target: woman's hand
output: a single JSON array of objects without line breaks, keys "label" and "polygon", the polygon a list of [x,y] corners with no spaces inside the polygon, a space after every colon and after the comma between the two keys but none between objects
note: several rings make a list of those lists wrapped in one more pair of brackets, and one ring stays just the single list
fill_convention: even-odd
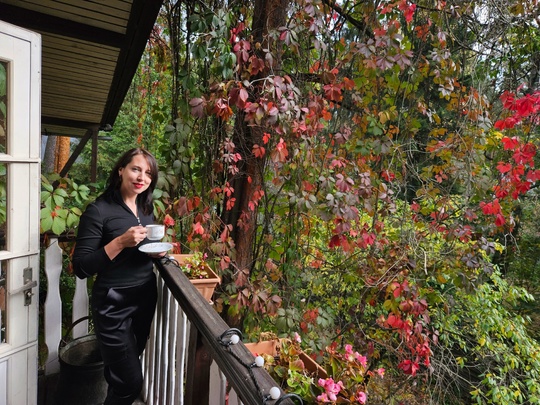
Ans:
[{"label": "woman's hand", "polygon": [[146,238],[147,232],[146,227],[140,226],[135,226],[128,229],[125,233],[118,237],[120,244],[124,247],[132,247],[136,246]]},{"label": "woman's hand", "polygon": [[141,242],[145,239],[147,231],[145,227],[139,225],[139,226],[130,227],[125,233],[114,239],[108,244],[104,248],[106,253],[112,261],[124,248],[137,246]]}]

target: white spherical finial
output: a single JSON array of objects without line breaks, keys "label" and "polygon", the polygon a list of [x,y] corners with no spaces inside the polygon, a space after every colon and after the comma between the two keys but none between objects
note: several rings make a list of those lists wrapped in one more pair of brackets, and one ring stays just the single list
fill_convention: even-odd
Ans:
[{"label": "white spherical finial", "polygon": [[233,345],[236,345],[239,341],[240,340],[239,336],[235,334],[236,335],[232,335],[230,341]]},{"label": "white spherical finial", "polygon": [[281,395],[281,392],[279,388],[277,387],[272,387],[269,392],[270,396],[273,400],[277,400]]},{"label": "white spherical finial", "polygon": [[258,367],[263,367],[264,365],[264,358],[262,356],[258,356],[255,358],[255,362],[257,366]]}]

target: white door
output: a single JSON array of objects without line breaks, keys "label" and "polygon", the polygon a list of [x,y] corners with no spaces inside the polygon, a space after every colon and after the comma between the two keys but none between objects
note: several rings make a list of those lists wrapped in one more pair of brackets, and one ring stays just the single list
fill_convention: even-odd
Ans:
[{"label": "white door", "polygon": [[0,21],[0,405],[36,405],[37,399],[38,329],[39,236],[40,149],[41,39],[39,35]]}]

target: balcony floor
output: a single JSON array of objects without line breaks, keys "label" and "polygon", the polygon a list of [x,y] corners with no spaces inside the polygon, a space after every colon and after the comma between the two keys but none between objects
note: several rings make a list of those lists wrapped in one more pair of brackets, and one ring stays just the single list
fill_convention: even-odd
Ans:
[{"label": "balcony floor", "polygon": [[[54,374],[49,376],[39,375],[38,380],[38,398],[37,405],[56,405],[54,397],[55,397],[56,386],[59,374]],[[145,405],[145,402],[139,399],[132,404],[135,405]],[[94,405],[102,405],[97,403]]]}]

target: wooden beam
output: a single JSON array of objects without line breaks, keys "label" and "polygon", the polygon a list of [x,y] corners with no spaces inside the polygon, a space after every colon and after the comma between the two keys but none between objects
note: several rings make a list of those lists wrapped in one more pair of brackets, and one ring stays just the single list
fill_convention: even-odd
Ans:
[{"label": "wooden beam", "polygon": [[118,63],[114,75],[112,83],[101,124],[104,125],[108,124],[113,125],[135,74],[156,20],[163,2],[163,0],[155,0],[151,1],[139,0],[134,0],[129,20],[126,31],[126,35],[131,41],[127,46],[123,47],[118,58]]},{"label": "wooden beam", "polygon": [[75,128],[89,128],[100,124],[101,123],[95,122],[84,121],[65,119],[56,117],[46,116],[42,116],[41,121],[42,125],[52,125],[68,127]]}]

